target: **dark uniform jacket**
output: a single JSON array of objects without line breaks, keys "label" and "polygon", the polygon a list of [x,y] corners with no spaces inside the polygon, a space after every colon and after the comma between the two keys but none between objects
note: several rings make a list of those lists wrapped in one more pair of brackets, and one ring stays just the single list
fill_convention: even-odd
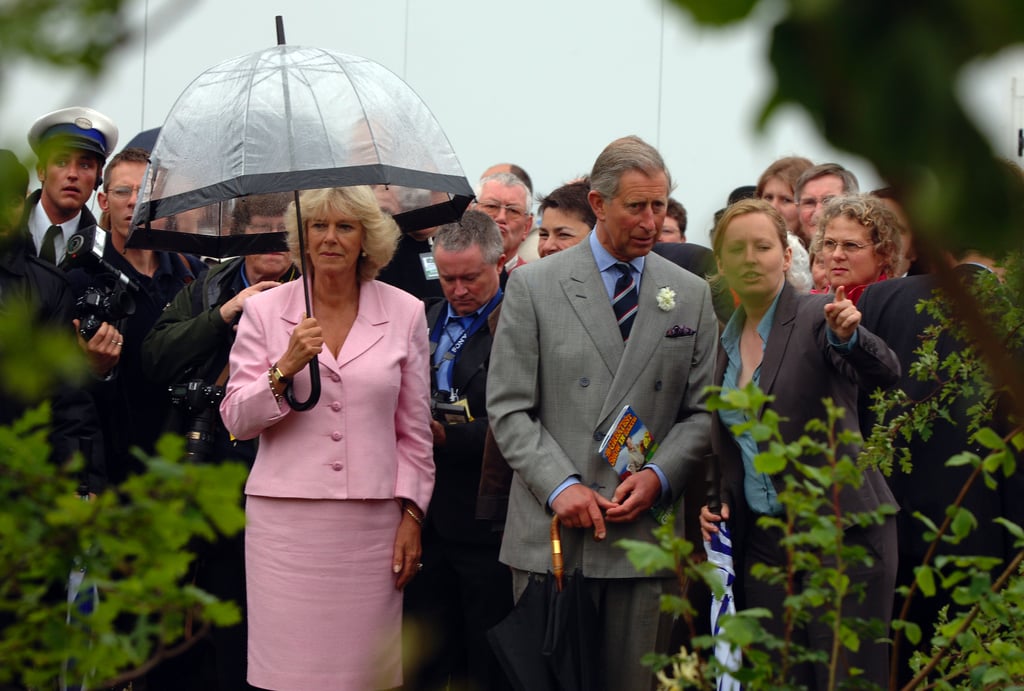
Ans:
[{"label": "dark uniform jacket", "polygon": [[[35,306],[37,323],[61,329],[71,329],[73,298],[66,276],[59,269],[33,256],[30,239],[26,244],[24,235],[15,235],[5,248],[0,249],[0,308],[10,300],[26,300]],[[52,397],[51,459],[57,462],[65,462],[76,450],[82,450],[87,464],[83,480],[90,491],[99,492],[105,488],[104,445],[96,409],[92,398],[82,389],[64,385]],[[0,398],[0,424],[8,424],[22,415],[29,405],[19,400],[13,392],[8,392]]]}]

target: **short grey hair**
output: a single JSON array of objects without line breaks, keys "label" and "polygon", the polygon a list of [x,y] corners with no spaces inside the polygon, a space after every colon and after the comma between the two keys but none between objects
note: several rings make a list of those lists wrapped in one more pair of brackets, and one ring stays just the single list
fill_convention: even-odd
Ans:
[{"label": "short grey hair", "polygon": [[611,199],[618,194],[620,180],[623,174],[631,170],[638,171],[650,176],[665,173],[668,183],[668,192],[672,192],[673,186],[670,174],[660,153],[655,148],[636,136],[631,135],[613,141],[603,150],[594,163],[590,176],[590,187],[606,199]]},{"label": "short grey hair", "polygon": [[489,182],[494,182],[504,187],[518,187],[522,189],[525,203],[525,213],[528,215],[532,213],[532,209],[533,201],[529,187],[517,176],[511,173],[505,172],[499,172],[480,179],[475,188],[475,195],[478,203],[485,184]]},{"label": "short grey hair", "polygon": [[435,252],[439,247],[449,252],[461,252],[475,245],[480,248],[483,261],[490,265],[496,264],[504,251],[503,239],[497,223],[488,215],[482,212],[471,209],[465,212],[459,222],[445,225],[440,228],[433,238],[433,247]]},{"label": "short grey hair", "polygon": [[813,180],[830,175],[838,177],[842,181],[844,195],[853,195],[859,193],[859,184],[857,178],[851,171],[836,163],[824,163],[809,168],[800,175],[794,187],[794,195],[799,199],[806,184]]}]

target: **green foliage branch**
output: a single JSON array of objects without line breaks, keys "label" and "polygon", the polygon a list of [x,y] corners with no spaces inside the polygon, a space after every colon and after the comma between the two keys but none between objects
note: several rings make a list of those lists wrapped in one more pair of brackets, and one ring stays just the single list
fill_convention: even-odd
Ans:
[{"label": "green foliage branch", "polygon": [[[237,604],[221,601],[188,582],[198,545],[238,533],[243,528],[242,487],[247,471],[243,464],[200,465],[187,463],[183,438],[168,435],[160,440],[155,457],[142,457],[147,470],[86,501],[77,495],[84,461],[79,456],[59,466],[48,461],[49,403],[29,407],[19,419],[0,427],[0,683],[51,689],[66,672],[68,680],[95,688],[130,680],[197,641],[212,627],[235,624],[240,618]],[[4,392],[8,397],[42,395],[60,381],[82,377],[84,361],[69,333],[57,333],[34,324],[27,307],[8,299],[0,310],[0,365],[21,388]],[[66,591],[72,571],[83,575],[82,593],[98,592],[98,603],[87,612],[91,598],[82,596],[74,606],[68,606]]]}]

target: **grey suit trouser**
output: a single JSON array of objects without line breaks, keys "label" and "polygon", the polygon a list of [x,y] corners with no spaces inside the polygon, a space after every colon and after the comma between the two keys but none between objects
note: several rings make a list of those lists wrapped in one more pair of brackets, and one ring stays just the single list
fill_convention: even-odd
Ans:
[{"label": "grey suit trouser", "polygon": [[[643,656],[652,652],[667,653],[672,626],[672,616],[660,611],[660,599],[663,594],[679,594],[678,582],[673,578],[597,579],[586,578],[587,587],[596,606],[601,636],[601,649],[596,659],[601,660],[605,666],[606,690],[611,691],[642,691],[655,688],[655,680],[652,670],[640,663]],[[527,587],[530,577],[543,579],[544,575],[513,569],[513,585],[514,597],[517,602]]]}]

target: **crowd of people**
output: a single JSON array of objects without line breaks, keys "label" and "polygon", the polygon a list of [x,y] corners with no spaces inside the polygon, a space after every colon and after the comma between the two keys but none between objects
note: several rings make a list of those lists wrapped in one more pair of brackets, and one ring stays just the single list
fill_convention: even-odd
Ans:
[{"label": "crowd of people", "polygon": [[[708,410],[706,388],[741,389],[752,382],[771,395],[784,438],[798,437],[830,398],[845,409],[842,430],[868,431],[867,402],[873,389],[899,386],[915,397],[929,393],[908,378],[921,321],[913,305],[934,287],[892,190],[861,194],[856,177],[841,165],[792,156],[770,163],[754,184],[737,188],[717,216],[709,248],[686,241],[687,215],[660,152],[636,136],[617,138],[599,153],[588,175],[538,196],[525,169],[500,163],[481,174],[470,209],[452,225],[403,234],[396,223],[392,189],[355,186],[240,198],[231,206],[230,233],[284,231],[290,249],[215,262],[188,255],[125,246],[149,158],[145,148],[117,148],[117,126],[96,110],[74,107],[41,116],[29,131],[40,187],[28,196],[28,174],[12,153],[1,150],[0,301],[22,294],[34,302],[39,321],[73,329],[92,373],[87,385],[53,391],[53,460],[84,454],[83,492],[102,492],[141,470],[133,449],[151,452],[163,431],[187,433],[190,462],[243,461],[251,467],[244,493],[246,532],[198,547],[193,582],[242,606],[244,621],[150,671],[138,689],[501,689],[518,687],[486,637],[551,565],[549,525],[558,516],[566,570],[581,569],[596,611],[599,675],[607,689],[650,689],[655,679],[640,658],[678,643],[679,628],[660,607],[663,596],[681,594],[674,572],[638,573],[617,543],[623,539],[652,543],[658,510],[677,505],[676,530],[699,544],[727,520],[733,532],[737,606],[769,609],[768,630],[782,636],[784,589],[751,576],[753,564],[785,565],[779,534],[756,519],[781,515],[785,475],[759,472],[753,460],[762,449],[738,412]],[[875,526],[845,525],[845,538],[874,557],[849,573],[871,596],[848,604],[849,613],[890,624],[897,587],[914,578],[909,561],[920,558],[923,529],[904,516],[918,509],[936,521],[957,490],[942,463],[971,442],[951,434],[912,443],[916,480],[884,477],[872,467],[837,497],[843,513],[902,506],[904,512]],[[625,405],[647,426],[657,449],[637,471],[620,478],[598,448]],[[844,656],[839,673],[889,686],[889,645],[881,637]],[[973,503],[1019,524],[1016,474],[997,488],[976,488]],[[75,301],[97,292],[131,304],[120,314],[74,312]],[[813,620],[799,627],[794,639],[813,649],[830,649],[832,626]],[[722,507],[713,513],[705,503],[708,457],[720,461]],[[793,667],[793,682],[808,688],[825,688],[827,669],[808,664]],[[1005,559],[1011,542],[993,525],[979,551]],[[5,400],[0,417],[6,423],[21,411]],[[989,271],[992,264],[972,254],[971,271]],[[927,628],[935,607],[912,611]],[[87,207],[94,189],[102,217],[97,221]]]}]

